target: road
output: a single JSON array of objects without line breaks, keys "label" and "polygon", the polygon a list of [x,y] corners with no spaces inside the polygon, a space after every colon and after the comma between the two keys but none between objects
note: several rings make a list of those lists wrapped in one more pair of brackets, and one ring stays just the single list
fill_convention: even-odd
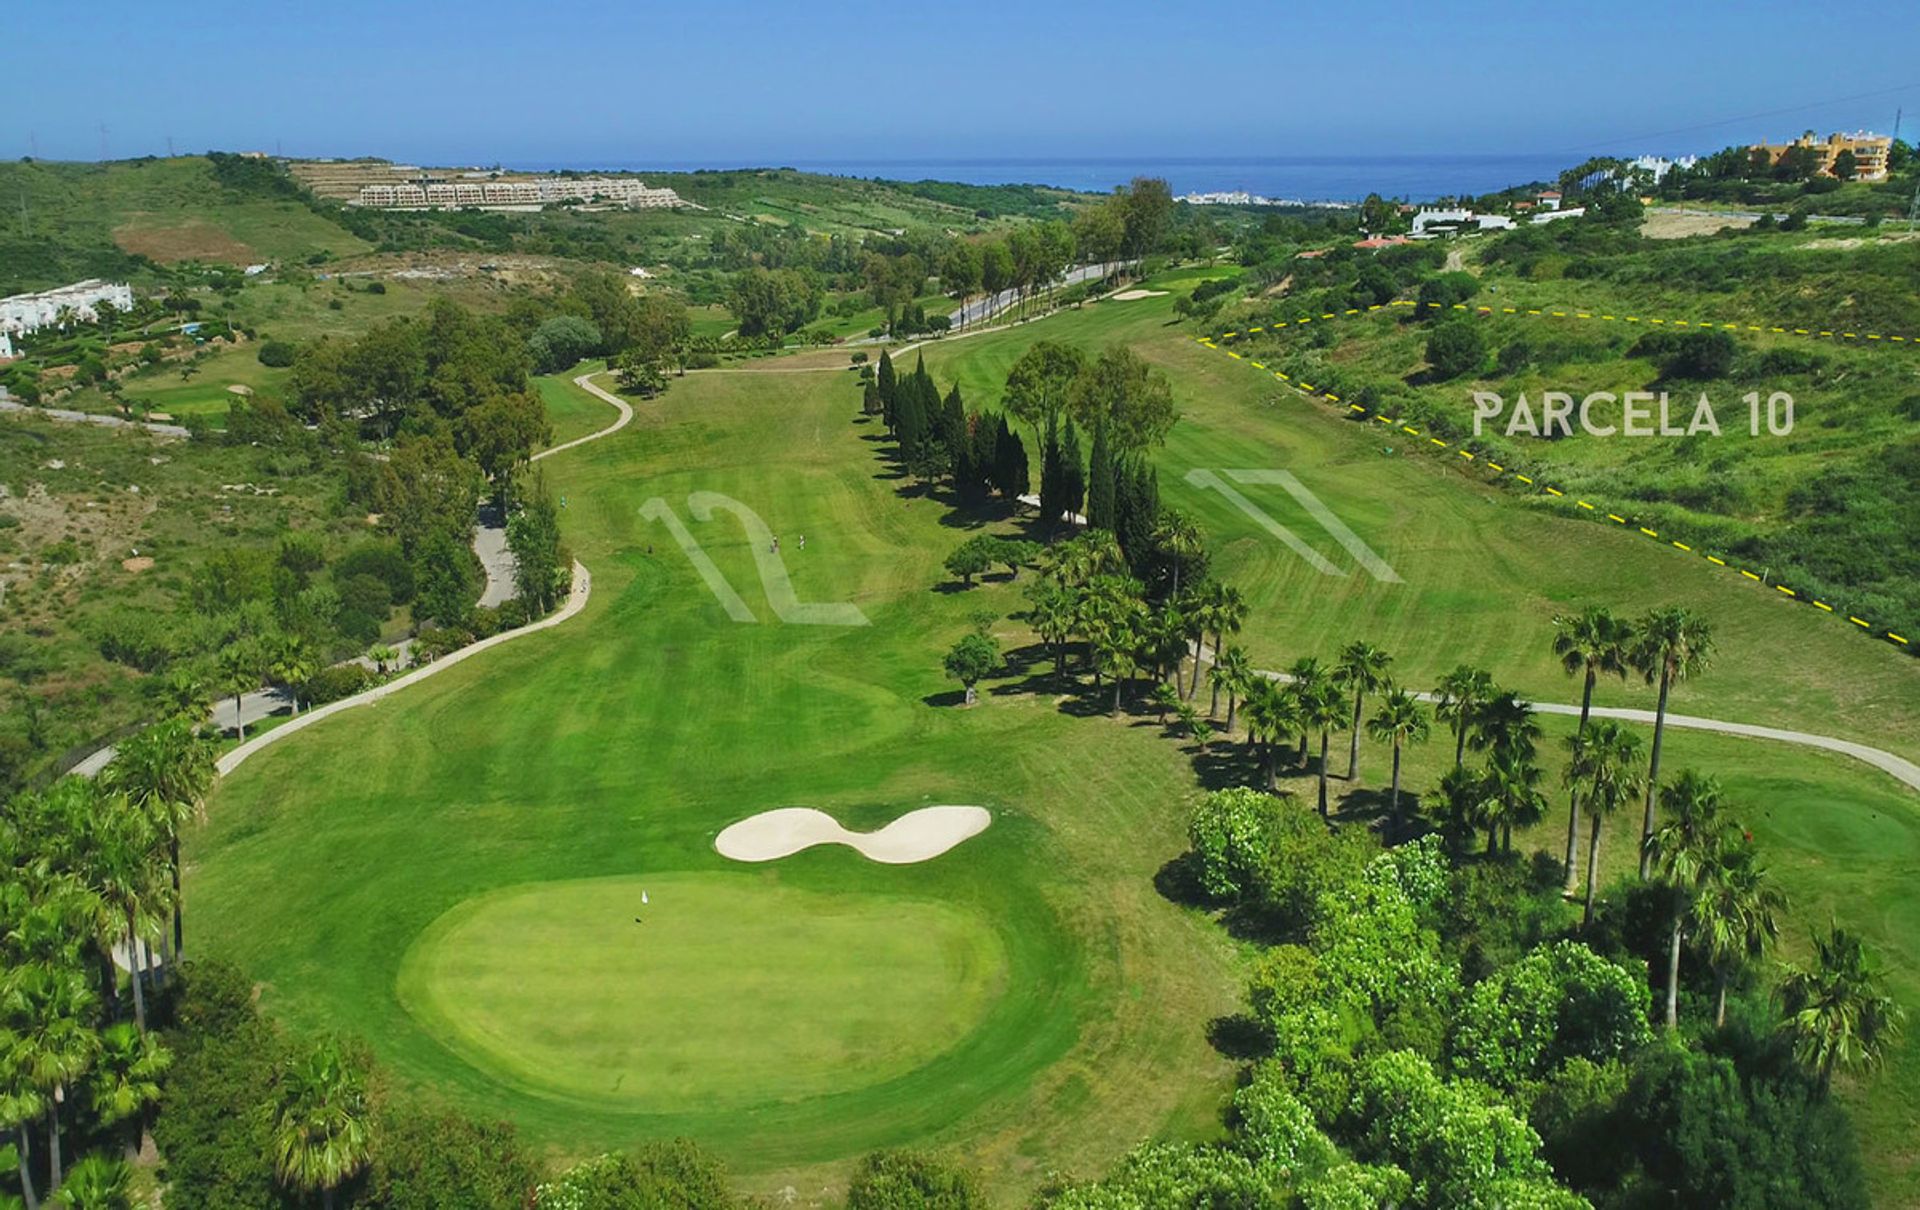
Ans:
[{"label": "road", "polygon": [[[960,327],[989,319],[1019,302],[1019,292],[1015,289],[1007,289],[965,304],[950,315],[953,326]],[[1095,264],[1076,266],[1068,270],[1058,285],[1067,286],[1103,277],[1107,266]]]},{"label": "road", "polygon": [[191,434],[182,426],[164,423],[136,421],[110,415],[82,412],[70,409],[31,407],[13,400],[0,389],[0,412],[28,414],[63,422],[88,423],[115,428],[139,428],[159,436],[186,438]]}]

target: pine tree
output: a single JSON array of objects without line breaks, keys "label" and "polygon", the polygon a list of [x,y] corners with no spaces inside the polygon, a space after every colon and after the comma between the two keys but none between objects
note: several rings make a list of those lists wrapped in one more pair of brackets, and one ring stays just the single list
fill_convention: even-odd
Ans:
[{"label": "pine tree", "polygon": [[1048,515],[1048,522],[1057,521],[1062,514],[1079,513],[1085,500],[1087,485],[1086,471],[1083,465],[1077,428],[1070,419],[1066,426],[1060,449],[1060,512]]},{"label": "pine tree", "polygon": [[1111,456],[1104,422],[1096,425],[1088,476],[1087,495],[1087,521],[1090,528],[1114,531],[1116,523],[1117,485],[1116,469]]}]

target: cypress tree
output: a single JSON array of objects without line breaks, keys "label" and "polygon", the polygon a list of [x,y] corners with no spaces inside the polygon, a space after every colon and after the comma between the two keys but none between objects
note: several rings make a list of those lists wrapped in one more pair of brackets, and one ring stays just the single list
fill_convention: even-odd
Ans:
[{"label": "cypress tree", "polygon": [[954,486],[963,493],[972,491],[977,477],[972,437],[960,391],[956,382],[947,395],[941,413],[940,438],[947,452],[949,469]]},{"label": "cypress tree", "polygon": [[1116,523],[1117,486],[1116,469],[1110,452],[1104,423],[1097,423],[1095,433],[1088,475],[1087,498],[1087,521],[1090,528],[1114,531]]},{"label": "cypress tree", "polygon": [[885,426],[890,434],[897,434],[896,396],[897,388],[896,372],[887,351],[883,350],[880,356],[876,377],[876,383],[881,403]]},{"label": "cypress tree", "polygon": [[1026,449],[1020,436],[1011,429],[1002,415],[998,420],[997,429],[995,468],[995,486],[1011,502],[1028,493],[1030,486],[1030,473]]},{"label": "cypress tree", "polygon": [[1152,552],[1152,536],[1159,512],[1157,473],[1144,457],[1131,457],[1118,466],[1115,473],[1116,493],[1114,531],[1119,545],[1136,575],[1143,575]]},{"label": "cypress tree", "polygon": [[1040,512],[1043,522],[1051,524],[1065,511],[1062,499],[1064,488],[1057,418],[1050,414],[1047,420],[1042,450],[1040,492]]},{"label": "cypress tree", "polygon": [[915,454],[926,439],[929,421],[924,408],[916,379],[910,377],[896,387],[894,404],[892,408],[896,438],[904,460],[911,462]]},{"label": "cypress tree", "polygon": [[1059,458],[1061,483],[1059,511],[1047,517],[1050,522],[1057,521],[1063,513],[1078,513],[1082,509],[1086,493],[1086,473],[1082,463],[1079,438],[1075,424],[1069,418],[1061,445]]}]

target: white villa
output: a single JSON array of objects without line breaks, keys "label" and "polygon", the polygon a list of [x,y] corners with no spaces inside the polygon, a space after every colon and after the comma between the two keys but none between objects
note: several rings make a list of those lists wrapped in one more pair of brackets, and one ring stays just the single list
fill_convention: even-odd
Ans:
[{"label": "white villa", "polygon": [[128,284],[90,279],[48,291],[0,298],[0,357],[11,357],[11,336],[31,333],[42,328],[73,322],[93,323],[98,319],[98,305],[106,303],[123,312],[132,310],[134,303],[132,289]]}]

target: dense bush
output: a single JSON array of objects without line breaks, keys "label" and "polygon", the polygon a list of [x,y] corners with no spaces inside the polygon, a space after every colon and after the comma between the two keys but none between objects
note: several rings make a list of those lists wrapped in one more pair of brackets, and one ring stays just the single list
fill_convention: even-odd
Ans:
[{"label": "dense bush", "polygon": [[884,1151],[866,1155],[856,1167],[848,1192],[846,1210],[982,1210],[987,1204],[972,1174],[919,1151]]},{"label": "dense bush", "polygon": [[1485,365],[1488,349],[1486,338],[1479,324],[1467,319],[1455,319],[1443,323],[1435,328],[1427,340],[1426,357],[1433,375],[1442,380],[1478,374]]},{"label": "dense bush", "polygon": [[260,344],[256,352],[256,356],[261,365],[274,368],[283,368],[292,366],[295,356],[295,347],[287,342],[276,340],[266,340]]},{"label": "dense bush", "polygon": [[1724,377],[1732,368],[1739,346],[1732,334],[1720,330],[1678,332],[1663,330],[1646,333],[1629,351],[1630,356],[1645,357],[1658,363],[1663,378],[1686,380],[1710,380]]},{"label": "dense bush", "polygon": [[644,1145],[632,1155],[610,1154],[579,1164],[556,1180],[537,1188],[532,1204],[538,1210],[719,1210],[736,1205],[719,1163],[690,1141],[683,1139]]},{"label": "dense bush", "polygon": [[352,696],[366,688],[374,675],[364,667],[354,662],[329,666],[315,673],[303,686],[303,696],[310,705],[320,705]]}]

